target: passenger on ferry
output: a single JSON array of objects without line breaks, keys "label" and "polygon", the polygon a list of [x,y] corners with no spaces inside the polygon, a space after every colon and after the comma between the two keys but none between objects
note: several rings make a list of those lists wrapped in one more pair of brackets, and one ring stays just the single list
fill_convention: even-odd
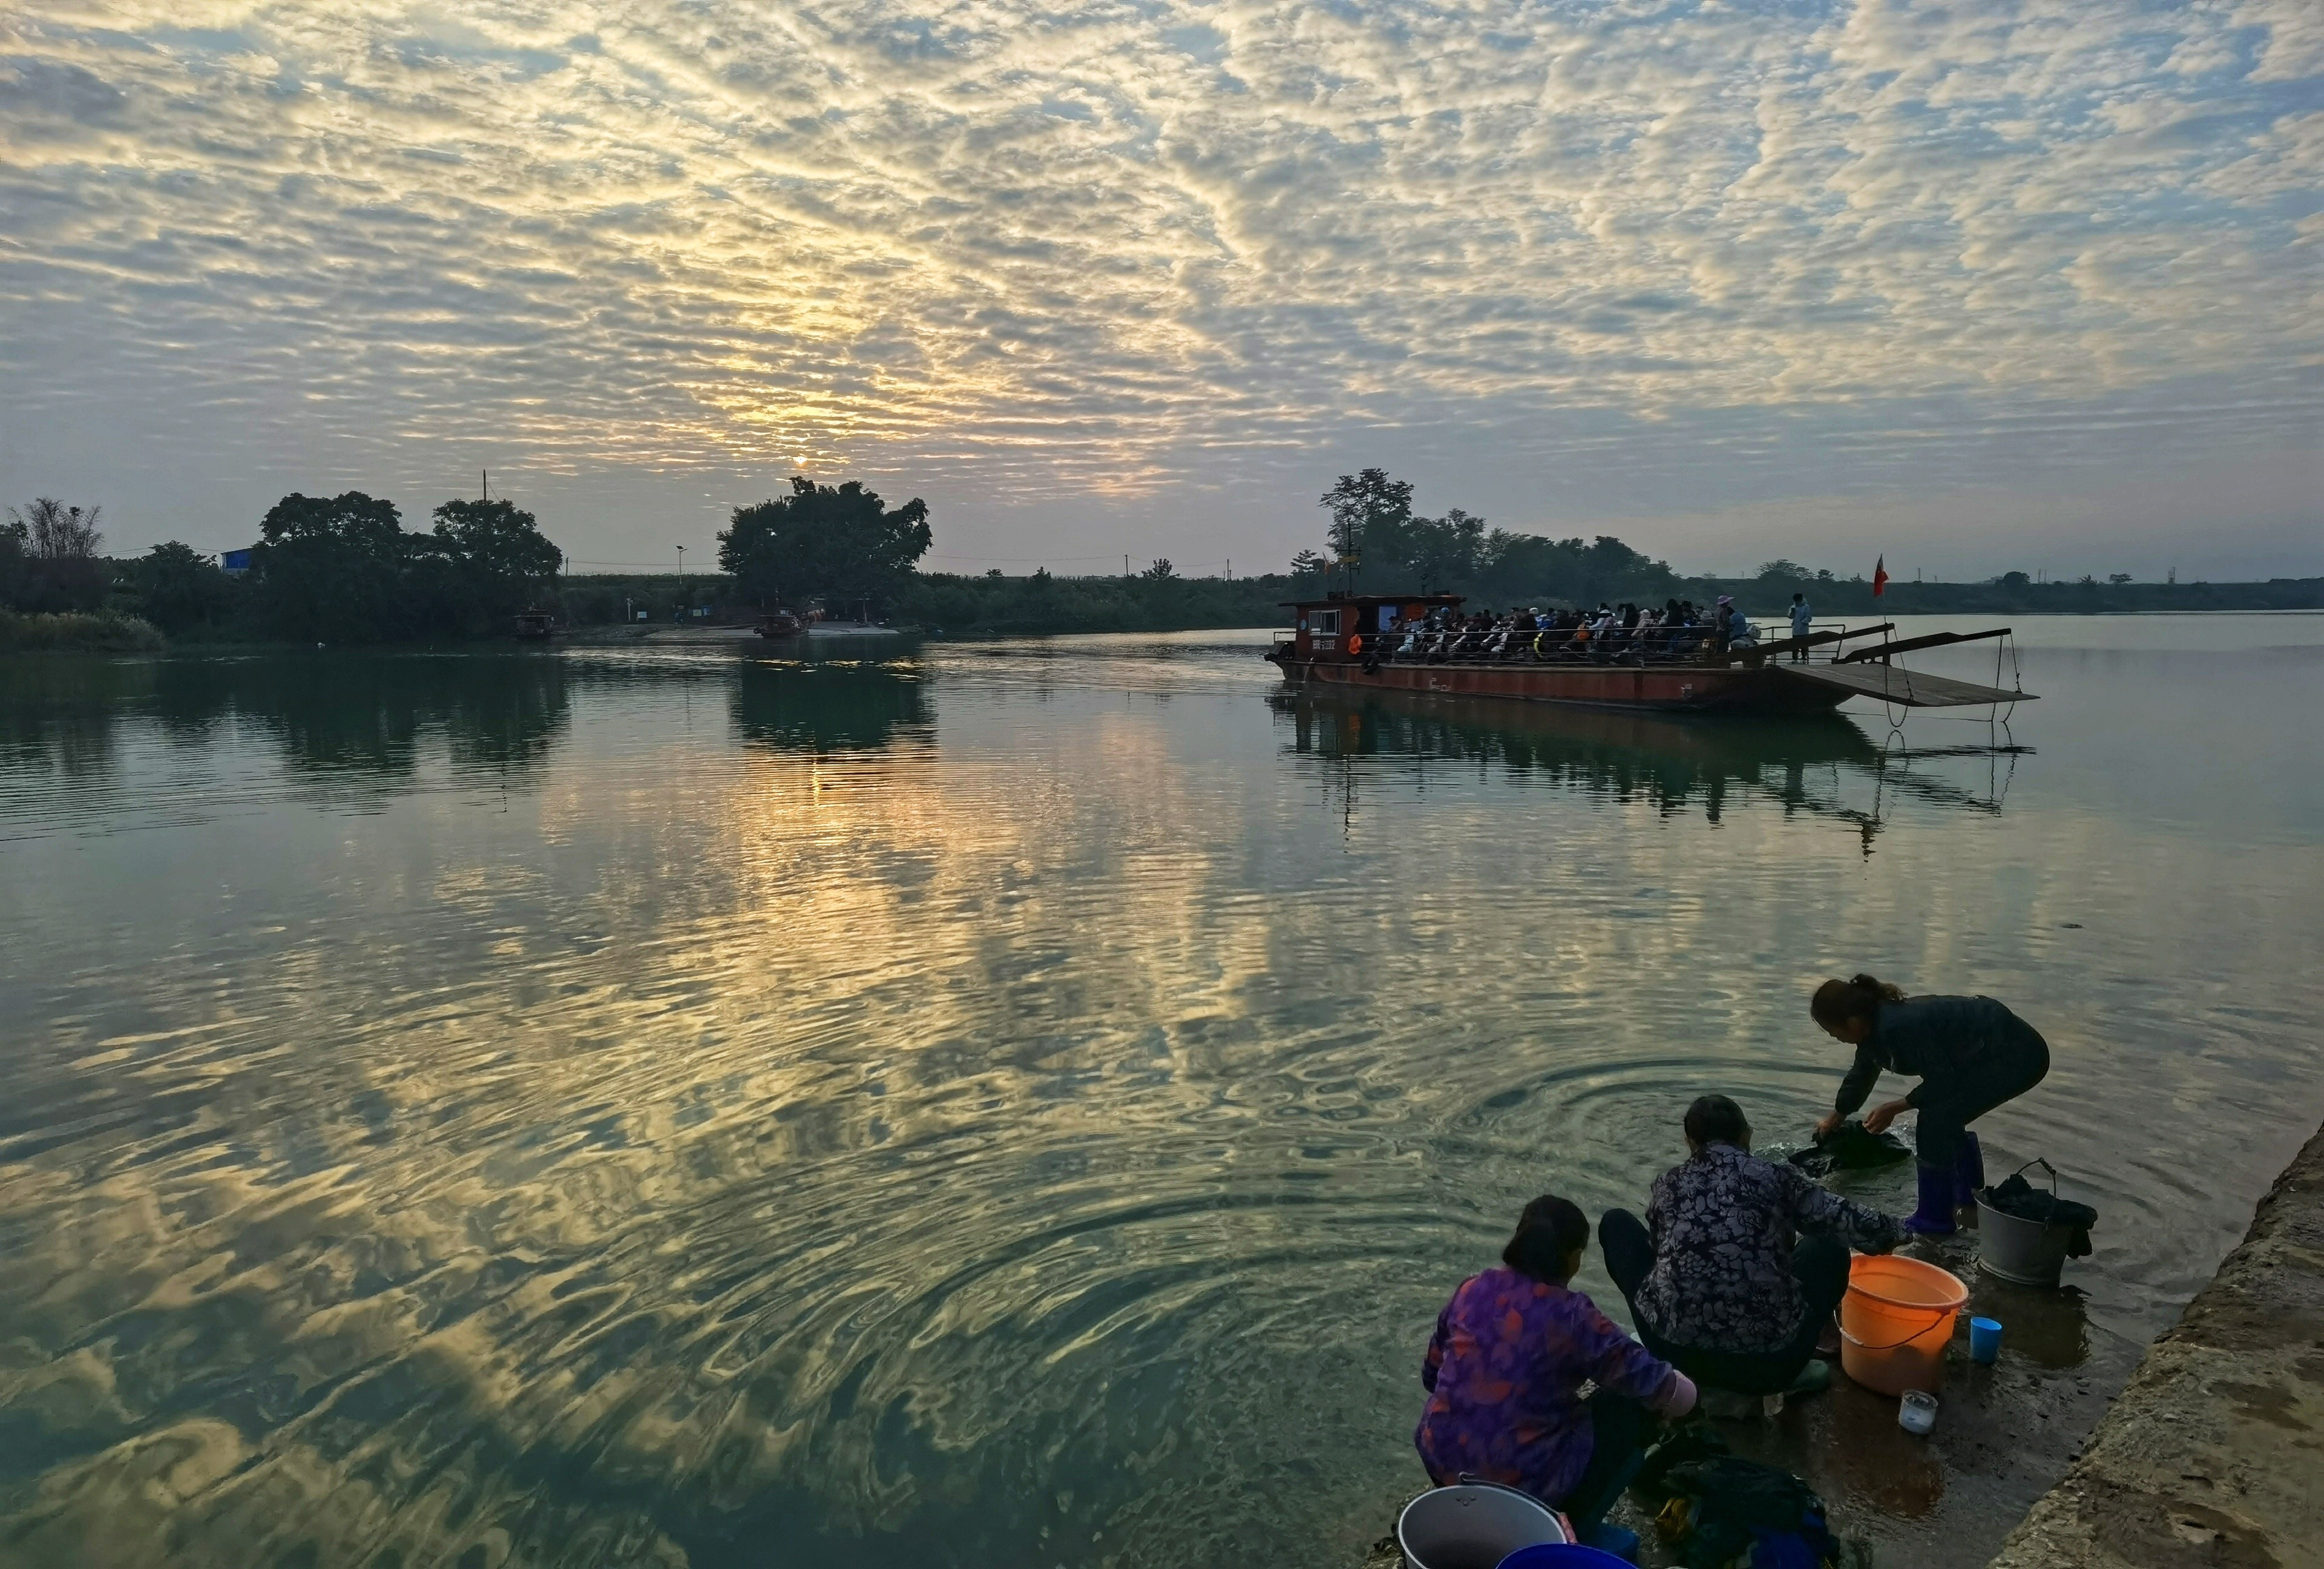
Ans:
[{"label": "passenger on ferry", "polygon": [[1867,1252],[1886,1252],[1904,1238],[1900,1221],[1830,1192],[1791,1165],[1762,1160],[1750,1154],[1751,1129],[1738,1105],[1726,1095],[1706,1094],[1690,1105],[1683,1125],[1690,1157],[1653,1183],[1645,1223],[1625,1210],[1609,1210],[1600,1221],[1600,1242],[1609,1273],[1628,1299],[1645,1344],[1698,1380],[1719,1388],[1757,1394],[1819,1389],[1829,1381],[1829,1367],[1811,1359],[1849,1283],[1850,1243]]},{"label": "passenger on ferry", "polygon": [[1698,617],[1690,601],[1681,601],[1674,627],[1666,641],[1666,651],[1674,658],[1684,657],[1693,652],[1702,641],[1702,632]]},{"label": "passenger on ferry", "polygon": [[[1465,1279],[1441,1314],[1420,1374],[1429,1396],[1414,1439],[1431,1480],[1450,1486],[1466,1473],[1523,1491],[1563,1511],[1586,1542],[1632,1473],[1652,1415],[1674,1418],[1692,1409],[1697,1395],[1692,1381],[1625,1334],[1568,1282],[1582,1264],[1591,1229],[1580,1209],[1562,1197],[1543,1195],[1526,1205],[1497,1267]],[[1581,1393],[1585,1381],[1597,1387],[1587,1399]]]},{"label": "passenger on ferry", "polygon": [[1718,602],[1724,620],[1727,645],[1731,648],[1755,645],[1757,641],[1757,630],[1741,611],[1734,606],[1731,596],[1722,595]]}]

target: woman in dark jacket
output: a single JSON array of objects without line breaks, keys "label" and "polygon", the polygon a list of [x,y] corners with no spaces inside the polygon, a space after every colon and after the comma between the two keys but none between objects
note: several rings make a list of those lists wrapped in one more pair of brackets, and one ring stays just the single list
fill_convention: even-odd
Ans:
[{"label": "woman in dark jacket", "polygon": [[1864,974],[1848,981],[1828,980],[1813,994],[1811,1015],[1831,1036],[1856,1048],[1855,1060],[1818,1132],[1828,1133],[1862,1105],[1883,1071],[1922,1079],[1904,1098],[1877,1105],[1863,1121],[1868,1131],[1881,1132],[1904,1110],[1917,1110],[1918,1204],[1904,1226],[1919,1234],[1947,1235],[1955,1230],[1955,1213],[1983,1184],[1981,1151],[1968,1122],[2041,1083],[2051,1063],[2044,1038],[1998,1001],[1982,996],[1905,996],[1898,988]]}]

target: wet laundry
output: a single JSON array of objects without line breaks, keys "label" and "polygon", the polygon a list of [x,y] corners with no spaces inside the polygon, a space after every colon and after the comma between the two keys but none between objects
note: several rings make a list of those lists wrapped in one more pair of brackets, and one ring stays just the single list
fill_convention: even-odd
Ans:
[{"label": "wet laundry", "polygon": [[2088,1233],[2098,1219],[2098,1212],[2091,1206],[2059,1197],[2054,1192],[2038,1188],[2027,1182],[2021,1171],[1982,1192],[1983,1202],[1999,1213],[2040,1224],[2061,1226],[2072,1232],[2066,1249],[2068,1258],[2088,1257],[2092,1250]]},{"label": "wet laundry", "polygon": [[1876,1169],[1910,1158],[1914,1149],[1895,1133],[1874,1134],[1867,1131],[1859,1120],[1849,1119],[1809,1147],[1791,1153],[1787,1161],[1810,1176],[1820,1177],[1835,1171]]},{"label": "wet laundry", "polygon": [[1829,1530],[1824,1502],[1803,1481],[1784,1469],[1734,1456],[1716,1433],[1702,1426],[1680,1428],[1650,1453],[1633,1486],[1634,1494],[1657,1505],[1656,1529],[1689,1569],[1869,1569],[1872,1555],[1861,1544],[1842,1542]]}]

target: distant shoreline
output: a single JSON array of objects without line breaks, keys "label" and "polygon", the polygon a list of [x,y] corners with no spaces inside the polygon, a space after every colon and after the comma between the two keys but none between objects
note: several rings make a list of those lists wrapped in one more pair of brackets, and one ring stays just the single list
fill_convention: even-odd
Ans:
[{"label": "distant shoreline", "polygon": [[[121,618],[19,616],[0,630],[0,660],[91,653],[149,658],[164,655],[247,656],[374,649],[415,653],[457,653],[525,649],[707,646],[759,647],[779,652],[785,642],[756,638],[746,626],[724,623],[586,623],[565,630],[552,644],[521,644],[512,635],[472,640],[313,645],[297,641],[239,639],[162,638],[147,624]],[[1288,614],[1234,615],[1230,610],[1259,607],[1197,605],[1194,615],[1171,616],[1168,605],[1139,605],[1130,619],[1090,620],[1088,608],[1048,624],[1026,620],[949,625],[902,622],[890,627],[818,628],[806,641],[811,644],[862,639],[927,638],[948,641],[986,641],[1024,637],[1272,630],[1289,624]],[[2324,579],[2292,580],[2314,587],[2313,603],[2165,605],[2143,606],[2063,605],[1908,604],[1892,583],[1889,601],[1816,592],[1810,599],[1819,619],[1845,615],[1937,616],[1985,615],[2102,616],[2302,615],[2324,613]],[[1748,614],[1761,618],[1777,617],[1784,602],[1734,594]],[[2280,589],[2281,584],[2177,586],[2218,595],[2237,588]]]}]

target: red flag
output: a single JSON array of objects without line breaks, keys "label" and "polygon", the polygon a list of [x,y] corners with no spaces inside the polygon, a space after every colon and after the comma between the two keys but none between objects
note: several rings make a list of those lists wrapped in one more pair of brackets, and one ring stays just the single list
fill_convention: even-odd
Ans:
[{"label": "red flag", "polygon": [[1877,561],[1875,573],[1872,582],[1872,595],[1877,597],[1884,593],[1886,585],[1889,580],[1889,577],[1885,568],[1885,552]]}]

